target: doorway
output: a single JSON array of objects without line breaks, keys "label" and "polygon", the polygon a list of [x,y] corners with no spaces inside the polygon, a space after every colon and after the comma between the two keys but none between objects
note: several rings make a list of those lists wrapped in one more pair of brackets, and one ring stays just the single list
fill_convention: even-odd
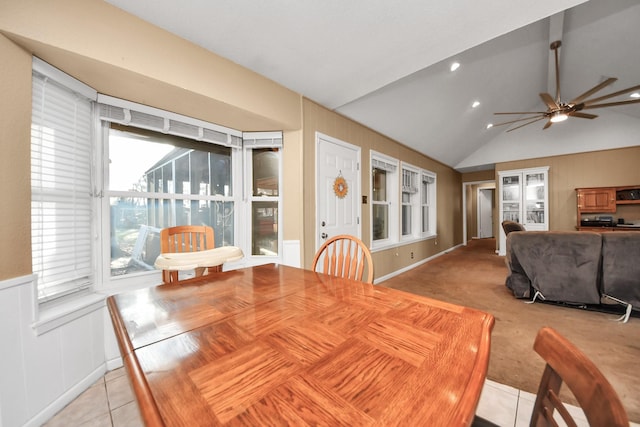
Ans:
[{"label": "doorway", "polygon": [[494,223],[493,218],[495,194],[495,188],[479,188],[477,198],[478,202],[477,219],[478,238],[487,238],[494,237]]},{"label": "doorway", "polygon": [[[493,226],[495,211],[495,189],[496,185],[494,180],[485,180],[483,181],[462,182],[462,201],[463,213],[462,218],[463,224],[463,244],[466,245],[469,240],[479,238],[480,234],[479,215],[478,211],[479,207],[480,189],[494,191],[491,205],[492,209],[490,216],[492,220],[491,230],[490,234],[495,235],[494,224]],[[486,212],[485,218],[490,215]]]}]

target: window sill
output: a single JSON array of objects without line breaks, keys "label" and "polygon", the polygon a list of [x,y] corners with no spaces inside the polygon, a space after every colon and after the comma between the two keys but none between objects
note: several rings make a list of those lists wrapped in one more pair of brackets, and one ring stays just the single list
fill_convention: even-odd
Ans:
[{"label": "window sill", "polygon": [[88,314],[105,306],[106,295],[92,293],[66,302],[58,305],[41,309],[36,304],[34,316],[37,320],[31,325],[37,335],[41,335]]}]

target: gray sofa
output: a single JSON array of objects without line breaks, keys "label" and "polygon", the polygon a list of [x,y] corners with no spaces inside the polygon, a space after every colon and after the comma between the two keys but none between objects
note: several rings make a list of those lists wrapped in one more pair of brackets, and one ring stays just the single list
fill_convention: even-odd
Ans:
[{"label": "gray sofa", "polygon": [[640,232],[605,232],[601,233],[581,231],[569,232],[552,231],[540,232],[517,231],[507,235],[506,260],[510,271],[505,284],[517,298],[540,299],[574,305],[592,305],[599,306],[615,302],[626,305],[628,314],[633,308],[640,309]]}]

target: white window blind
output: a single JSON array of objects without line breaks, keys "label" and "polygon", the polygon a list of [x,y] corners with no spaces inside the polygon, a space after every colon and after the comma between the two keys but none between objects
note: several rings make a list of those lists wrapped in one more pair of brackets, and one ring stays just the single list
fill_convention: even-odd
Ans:
[{"label": "white window blind", "polygon": [[84,87],[79,91],[71,89],[53,79],[60,72],[45,64],[34,60],[32,103],[31,153],[32,225],[32,268],[38,279],[38,302],[44,302],[89,288],[92,284],[92,246],[91,242],[92,218],[91,140],[92,132],[92,100],[79,93],[91,93],[91,89]]},{"label": "white window blind", "polygon": [[99,115],[101,120],[154,131],[158,132],[235,148],[242,148],[242,133],[239,131],[170,112],[105,95],[99,94],[97,100],[99,104]]},{"label": "white window blind", "polygon": [[246,148],[283,148],[283,137],[282,132],[275,131],[273,132],[247,132],[243,133],[243,146]]},{"label": "white window blind", "polygon": [[419,193],[418,182],[417,184],[418,178],[418,173],[407,169],[402,169],[402,192],[412,194]]},{"label": "white window blind", "polygon": [[372,168],[380,169],[384,170],[388,172],[395,172],[397,165],[390,162],[388,162],[378,158],[372,158],[371,160],[371,164]]}]

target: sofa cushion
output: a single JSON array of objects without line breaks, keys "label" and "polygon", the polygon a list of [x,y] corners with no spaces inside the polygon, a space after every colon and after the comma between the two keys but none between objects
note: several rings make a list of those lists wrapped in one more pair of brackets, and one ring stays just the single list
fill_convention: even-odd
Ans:
[{"label": "sofa cushion", "polygon": [[631,304],[636,308],[640,307],[640,232],[617,232],[603,233],[602,264],[602,289],[603,293]]},{"label": "sofa cushion", "polygon": [[[512,232],[508,235],[511,266],[519,265],[516,269],[521,269],[530,281],[532,287],[543,295],[547,300],[554,301],[581,304],[600,304],[600,275],[602,240],[601,234],[592,232],[559,232],[536,232]],[[521,281],[522,277],[515,280]]]}]

